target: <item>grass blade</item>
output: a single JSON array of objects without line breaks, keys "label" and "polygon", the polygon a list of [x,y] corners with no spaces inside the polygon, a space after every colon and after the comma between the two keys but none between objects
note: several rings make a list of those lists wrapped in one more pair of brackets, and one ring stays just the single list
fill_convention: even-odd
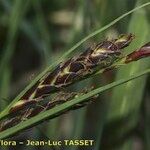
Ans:
[{"label": "grass blade", "polygon": [[128,78],[119,80],[105,86],[95,89],[90,92],[72,100],[56,107],[47,111],[44,112],[32,118],[21,123],[0,133],[0,139],[3,139],[9,137],[18,132],[22,130],[31,126],[32,125],[39,123],[44,120],[50,118],[54,118],[55,115],[59,113],[59,114],[65,110],[69,108],[70,108],[76,104],[80,103],[81,102],[87,101],[87,99],[97,94],[105,91],[112,88],[120,85],[127,82],[144,75],[150,73],[150,69],[148,69],[142,72],[143,73],[138,73],[129,77]]}]

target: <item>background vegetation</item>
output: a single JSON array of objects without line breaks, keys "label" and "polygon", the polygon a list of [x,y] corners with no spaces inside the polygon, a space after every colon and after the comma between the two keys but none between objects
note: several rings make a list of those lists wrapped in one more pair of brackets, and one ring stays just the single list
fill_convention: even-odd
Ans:
[{"label": "background vegetation", "polygon": [[[122,14],[132,9],[136,6],[149,1],[147,0],[66,0],[18,0],[1,0],[0,3],[0,102],[0,109],[3,110],[18,93],[44,68],[58,59],[65,51],[92,31],[109,23]],[[57,140],[64,139],[95,139],[94,150],[150,150],[150,101],[150,80],[148,75],[131,82],[104,93],[97,98],[96,102],[82,109],[70,112],[62,116],[46,122],[23,133],[12,139],[22,141],[28,139],[43,140],[48,138]],[[150,12],[150,7],[146,7],[125,18],[101,34],[89,40],[78,49],[79,53],[94,42],[98,42],[107,37],[116,37],[118,34],[131,32],[136,35],[136,38],[131,46],[124,51],[130,52],[139,47],[150,40],[150,22],[149,18]],[[118,69],[85,81],[71,87],[72,90],[81,89],[86,85],[88,87],[93,85],[97,87],[131,75],[149,68],[150,64],[150,60],[147,58]],[[83,148],[81,147],[62,148],[64,149],[75,150]],[[19,146],[18,148],[26,149],[26,147]],[[31,149],[36,149],[36,147],[31,147]],[[39,149],[45,149],[44,146]],[[92,149],[90,147],[86,149]]]}]

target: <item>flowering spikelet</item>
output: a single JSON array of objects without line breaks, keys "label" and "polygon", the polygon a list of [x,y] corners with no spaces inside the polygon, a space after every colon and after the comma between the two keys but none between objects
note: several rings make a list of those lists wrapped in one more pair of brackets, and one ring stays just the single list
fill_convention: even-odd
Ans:
[{"label": "flowering spikelet", "polygon": [[22,96],[20,101],[19,101],[11,108],[10,112],[14,112],[21,109],[25,106],[35,102],[43,99],[47,95],[59,90],[63,87],[65,87],[73,83],[78,80],[80,80],[94,73],[98,70],[106,68],[110,66],[121,57],[121,49],[122,49],[129,45],[133,38],[133,37],[132,33],[128,35],[122,35],[117,39],[110,40],[106,40],[90,47],[82,53],[79,55],[72,58],[68,60],[63,63],[60,63],[52,72],[48,73],[40,80],[29,90]]},{"label": "flowering spikelet", "polygon": [[[0,131],[6,130],[7,129],[18,124],[18,123],[26,120],[40,113],[41,112],[51,109],[56,106],[61,104],[67,101],[69,101],[74,98],[82,95],[86,93],[92,89],[93,87],[89,88],[91,89],[87,89],[80,92],[81,93],[75,92],[64,92],[62,91],[57,93],[57,95],[52,99],[47,101],[43,104],[41,104],[37,102],[32,102],[32,106],[31,104],[30,107],[25,108],[20,111],[19,112],[19,113],[12,115],[1,123],[0,126]],[[80,108],[86,105],[94,100],[97,96],[97,95],[89,99],[91,100],[87,102],[84,102],[77,104],[68,110],[65,110],[65,111],[61,113],[62,114],[70,110],[72,110]],[[53,117],[56,117],[60,115],[60,114],[57,114]]]}]

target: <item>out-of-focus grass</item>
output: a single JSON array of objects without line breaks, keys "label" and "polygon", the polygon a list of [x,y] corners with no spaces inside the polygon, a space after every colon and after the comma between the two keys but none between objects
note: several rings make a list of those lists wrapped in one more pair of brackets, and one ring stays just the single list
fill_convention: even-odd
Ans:
[{"label": "out-of-focus grass", "polygon": [[4,72],[3,73],[3,74],[0,79],[1,83],[0,88],[0,96],[1,94],[0,100],[1,104],[0,102],[1,106],[0,104],[0,110],[3,110],[8,103],[9,100],[7,99],[9,92],[10,80],[11,76],[11,72],[9,68],[5,68]]},{"label": "out-of-focus grass", "polygon": [[[106,23],[113,19],[115,19],[115,16],[121,15],[124,12],[129,10],[133,8],[134,6],[133,7],[134,2],[133,1],[129,8],[127,0],[125,0],[120,3],[120,0],[115,0],[107,1],[103,0],[99,1],[100,0],[95,0],[95,14],[92,14],[97,16],[97,21],[95,22],[99,22],[96,24],[101,26]],[[106,102],[100,104],[103,106],[99,106],[99,111],[96,113],[99,113],[99,117],[97,123],[97,127],[96,127],[99,132],[98,131],[96,137],[96,141],[95,150],[101,149],[101,141],[104,125],[105,127],[105,122],[107,114],[108,104],[109,104],[108,100],[109,96],[107,95],[110,93],[108,93],[101,99]],[[120,32],[124,33],[126,30],[128,23],[129,16],[128,16],[121,21],[117,23],[117,25],[112,27],[111,29],[107,31],[108,34],[111,38],[115,36],[115,34],[121,30],[119,29],[123,30]],[[116,29],[117,27],[118,31]],[[106,32],[105,35],[106,37]]]},{"label": "out-of-focus grass", "polygon": [[[14,49],[16,41],[18,29],[18,27],[21,21],[28,6],[28,1],[22,1],[16,0],[13,5],[14,5],[13,10],[12,8],[12,13],[10,14],[9,21],[9,25],[8,29],[7,38],[6,42],[3,48],[3,52],[1,56],[0,65],[0,91],[1,107],[1,111],[5,107],[8,101],[9,100],[3,100],[1,99],[7,98],[9,92],[10,82],[9,83],[11,76],[11,69],[9,64],[11,60],[11,58],[13,54]],[[19,9],[21,12],[22,13],[18,13]]]},{"label": "out-of-focus grass", "polygon": [[[118,87],[113,90],[113,94],[110,103],[108,119],[108,123],[112,122],[116,120],[120,120],[127,117],[126,122],[127,123],[122,122],[119,128],[117,122],[116,123],[116,127],[113,136],[114,139],[117,140],[117,138],[122,138],[124,137],[131,131],[136,127],[139,120],[139,114],[141,106],[142,98],[144,94],[144,89],[146,81],[146,77],[142,78],[131,83],[132,82],[130,82],[125,85]],[[148,21],[146,17],[145,11],[146,10],[142,9],[133,14],[130,21],[129,26],[128,32],[131,32],[135,34],[136,38],[135,37],[135,41],[126,51],[126,53],[131,51],[139,47],[145,43],[149,41],[149,33],[150,33],[149,29],[149,25]],[[131,64],[127,66],[123,67],[117,71],[117,74],[116,79],[119,79],[133,74],[136,72],[141,71],[147,68],[149,68],[150,64],[150,62],[147,58],[146,60],[142,60]],[[137,0],[137,4],[141,4],[141,0]],[[121,148],[124,149],[126,148],[123,148],[125,145]],[[133,148],[128,148],[131,149]]]},{"label": "out-of-focus grass", "polygon": [[144,114],[143,118],[144,116],[144,121],[143,121],[145,129],[144,127],[144,130],[140,131],[143,133],[144,149],[146,150],[149,150],[150,148],[150,141],[149,143],[150,139],[150,108],[149,110],[150,106],[150,102],[148,97],[146,95],[146,100],[144,102],[144,107],[143,108]]},{"label": "out-of-focus grass", "polygon": [[[51,41],[49,29],[45,20],[42,8],[41,7],[41,1],[39,0],[33,0],[33,4],[36,14],[37,25],[41,36],[41,39],[40,44],[41,44],[43,48],[43,52],[44,56],[43,55],[43,60],[46,61],[46,64],[52,63],[50,61],[50,55],[52,54]],[[43,64],[45,64],[44,61]]]},{"label": "out-of-focus grass", "polygon": [[[9,90],[10,88],[9,87],[10,85],[11,71],[9,68],[8,66],[7,69],[6,67],[3,73],[0,77],[0,84],[1,82],[0,87],[0,96],[1,94],[0,101],[0,111],[4,109],[9,102],[9,100],[7,98],[9,94]],[[3,148],[3,150],[7,150],[9,148],[7,146]]]},{"label": "out-of-focus grass", "polygon": [[[11,74],[11,70],[9,65],[11,58],[12,57],[15,45],[17,36],[18,27],[21,21],[26,10],[28,5],[28,1],[21,1],[17,0],[14,2],[14,6],[12,10],[12,13],[10,14],[8,31],[7,38],[6,42],[3,49],[3,53],[1,57],[0,64],[0,71],[1,83],[4,83],[0,85],[2,90],[1,91],[0,95],[5,97],[7,92],[9,88],[8,89],[9,85],[8,82],[6,82],[4,81],[6,77],[10,77],[9,76],[8,74]],[[22,13],[18,13],[19,9],[21,12]],[[8,78],[5,80],[9,81],[9,79]]]},{"label": "out-of-focus grass", "polygon": [[[17,35],[18,30],[19,26],[20,23],[23,17],[25,12],[28,7],[29,2],[28,0],[24,0],[20,1],[21,0],[18,0],[14,1],[14,6],[10,15],[8,31],[6,44],[5,45],[3,49],[3,52],[0,64],[0,74],[2,73],[5,68],[9,63],[12,55],[14,51]],[[18,13],[19,12],[21,13]]]},{"label": "out-of-focus grass", "polygon": [[[45,53],[49,53],[48,52],[44,52],[45,50],[44,50],[46,46],[44,46],[45,42],[43,41],[44,42],[42,45],[41,38],[43,34],[43,33],[44,32],[40,32],[41,30],[44,30],[46,30],[47,28],[45,24],[46,23],[38,23],[41,24],[42,24],[42,29],[41,28],[41,26],[37,28],[34,27],[33,23],[27,20],[28,19],[23,19],[20,23],[19,27],[20,31],[21,31],[27,36],[35,48],[41,56],[43,61],[43,63],[47,61],[44,59],[50,59],[46,57],[50,55],[50,54],[49,55],[45,56],[43,56],[47,54]],[[3,17],[3,20],[1,20],[1,23],[5,24],[6,26],[9,25],[9,19],[7,15],[4,15],[10,13],[11,13],[13,7],[12,2],[11,2],[7,0],[1,0],[1,5],[2,5],[5,12]],[[48,42],[48,40],[50,45],[51,41],[50,43],[50,37],[49,36],[51,35],[47,35],[44,39],[48,38],[47,39],[46,42]],[[43,21],[44,20],[44,21],[45,22],[44,18],[43,17],[43,14],[39,15],[42,16],[37,20],[41,20],[39,22]],[[38,28],[40,30],[40,31],[38,32],[42,33],[40,35],[37,33]],[[51,50],[50,46],[48,50],[48,47],[46,50],[50,52]],[[36,15],[36,11],[36,10],[34,11]],[[48,32],[45,34],[49,34]],[[38,15],[35,16],[37,16],[38,19]],[[40,19],[41,18],[43,18],[44,19]],[[44,29],[43,28],[44,27]]]}]

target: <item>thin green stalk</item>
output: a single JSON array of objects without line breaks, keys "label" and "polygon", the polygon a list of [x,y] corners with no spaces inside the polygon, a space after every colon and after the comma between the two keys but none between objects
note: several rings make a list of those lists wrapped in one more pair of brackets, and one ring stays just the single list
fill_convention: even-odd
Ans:
[{"label": "thin green stalk", "polygon": [[[138,109],[139,108],[141,101],[142,94],[144,89],[144,84],[146,80],[146,78],[144,79],[145,78],[142,79],[137,81],[132,83],[133,84],[130,83],[125,86],[122,86],[118,88],[114,89],[114,90],[111,103],[111,107],[110,112],[111,112],[109,117],[112,119],[113,115],[116,118],[117,115],[119,117],[130,112],[128,111],[130,110],[134,111],[133,110],[137,105],[139,103]],[[131,19],[129,30],[130,33],[132,31],[137,37],[136,43],[134,43],[128,51],[125,52],[127,53],[131,52],[131,50],[141,46],[147,40],[148,40],[149,31],[149,27],[148,23],[146,19],[144,10],[141,10],[133,15]],[[118,71],[116,79],[120,79],[120,78],[128,76],[135,73],[136,72],[141,71],[147,68],[149,68],[149,61],[148,59],[144,59],[146,60],[139,61],[135,63],[130,64],[127,66],[123,67]],[[136,95],[132,94],[135,92],[135,88],[137,93]],[[116,106],[116,109],[113,108]],[[137,20],[138,18],[138,22],[137,24]],[[119,89],[119,94],[118,92]],[[131,100],[132,98],[132,102]]]},{"label": "thin green stalk", "polygon": [[[87,1],[81,0],[79,0],[77,4],[78,4],[77,9],[74,14],[72,28],[71,26],[71,31],[70,35],[71,35],[67,43],[68,43],[66,47],[63,49],[67,49],[69,47],[79,39],[81,39],[85,33],[83,29],[83,27],[86,27],[82,24],[84,24],[84,18],[83,16],[85,12],[84,13],[85,6],[84,6],[86,2]],[[48,122],[51,122],[48,124],[50,129],[48,132],[51,132],[48,134],[50,137],[57,138],[60,136],[61,132],[62,131],[58,130],[58,129],[60,125],[61,118],[56,118],[53,120]],[[73,137],[75,133],[76,135],[81,133],[82,127],[80,123],[76,122],[73,124],[73,128],[76,128],[71,132],[71,136],[73,133]],[[80,111],[74,114],[76,115],[80,113],[80,117],[79,115],[78,118],[79,119],[83,121],[84,120],[83,118],[84,114],[83,113],[85,112],[81,111],[81,113]],[[72,118],[77,117],[73,115]],[[79,132],[77,131],[80,127],[80,130]],[[76,149],[76,147],[71,147],[74,149]],[[57,131],[57,135],[56,133]]]},{"label": "thin green stalk", "polygon": [[66,110],[79,103],[87,101],[92,97],[97,94],[101,93],[112,88],[120,85],[127,82],[137,78],[139,77],[147,74],[150,73],[150,69],[148,69],[140,73],[136,73],[136,74],[124,79],[119,80],[102,87],[95,89],[88,93],[73,99],[72,100],[57,106],[40,114],[25,121],[20,123],[17,125],[4,131],[0,133],[0,139],[3,139],[11,136],[20,131],[38,123],[47,119],[53,118],[57,115],[55,114],[60,114]]},{"label": "thin green stalk", "polygon": [[57,65],[72,52],[84,42],[90,38],[98,34],[107,29],[122,19],[135,11],[139,10],[140,9],[149,5],[150,5],[150,2],[146,3],[140,6],[135,8],[128,12],[122,15],[107,25],[102,28],[97,30],[93,32],[89,35],[80,41],[76,44],[63,55],[59,60],[55,62],[51,65],[49,66],[40,74],[24,89],[9,105],[1,112],[0,117],[1,118],[2,118],[7,115],[8,115],[10,107],[20,99],[22,95],[34,85],[45,73],[52,69]]},{"label": "thin green stalk", "polygon": [[[89,14],[89,1],[80,0],[78,4],[78,12],[77,10],[74,22],[73,38],[72,42],[69,43],[72,43],[76,41],[88,33],[89,33],[89,25],[87,24],[87,20],[88,20],[90,15]],[[73,125],[72,130],[70,136],[73,139],[81,139],[82,137],[82,133],[84,132],[85,120],[86,122],[87,107],[85,107],[79,110],[74,113],[73,114]],[[86,82],[85,82],[83,87],[83,84],[79,85],[79,84],[75,87],[76,89],[80,88],[85,87],[85,84],[89,86],[91,85],[91,80]],[[71,147],[70,150],[76,150],[79,148],[74,146],[75,147]],[[79,20],[80,18],[80,24],[78,24]]]},{"label": "thin green stalk", "polygon": [[[116,125],[116,136],[119,138],[124,136],[135,127],[138,121],[139,117],[139,111],[141,106],[142,98],[146,81],[146,76],[142,78],[131,83],[129,83],[113,90],[112,99],[110,103],[108,118],[108,124],[116,120],[127,117],[129,114],[133,114],[132,115],[131,119],[128,119],[126,126],[123,122],[121,127],[123,130],[120,129],[118,133],[118,131],[117,122]],[[137,12],[135,12],[131,18],[131,20],[129,26],[129,32],[135,33],[137,41],[131,45],[130,49],[127,49],[126,53],[130,53],[132,49],[137,49],[135,48],[139,47],[147,41],[149,40],[149,26],[144,9],[142,9]],[[129,76],[136,73],[137,72],[147,69],[150,65],[150,60],[146,59],[128,65],[118,70],[116,80],[120,79],[120,78]],[[140,0],[138,0],[136,4],[139,4]],[[123,150],[125,145],[124,144],[122,148]],[[113,138],[115,139],[113,134]],[[119,150],[121,149],[120,147]]]}]

